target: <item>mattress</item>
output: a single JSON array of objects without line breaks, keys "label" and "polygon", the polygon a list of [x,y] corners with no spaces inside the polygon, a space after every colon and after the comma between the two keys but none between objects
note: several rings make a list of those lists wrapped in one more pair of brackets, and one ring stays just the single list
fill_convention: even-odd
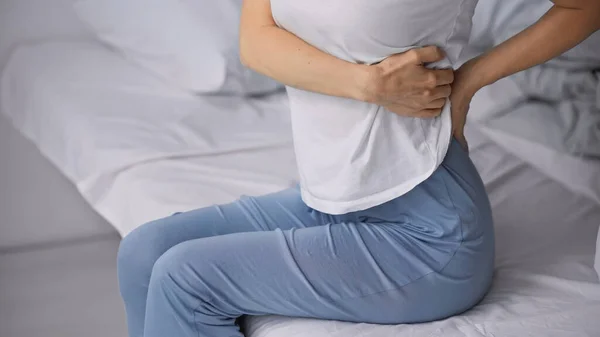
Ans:
[{"label": "mattress", "polygon": [[[282,94],[251,98],[209,96],[199,97],[171,89],[98,43],[83,42],[45,42],[18,48],[5,69],[0,84],[1,110],[77,187],[86,200],[124,235],[144,222],[176,212],[233,200],[242,194],[261,195],[294,185],[297,178],[286,95]],[[593,183],[600,175],[595,162],[579,161],[501,134],[488,125],[472,122],[468,129],[472,155],[488,189],[493,206],[497,237],[497,266],[493,289],[483,302],[468,313],[444,321],[417,325],[384,326],[270,316],[248,318],[245,326],[251,337],[306,336],[479,336],[600,336],[600,285],[593,268],[593,258],[600,215],[600,203]],[[534,163],[554,161],[550,169]]]}]

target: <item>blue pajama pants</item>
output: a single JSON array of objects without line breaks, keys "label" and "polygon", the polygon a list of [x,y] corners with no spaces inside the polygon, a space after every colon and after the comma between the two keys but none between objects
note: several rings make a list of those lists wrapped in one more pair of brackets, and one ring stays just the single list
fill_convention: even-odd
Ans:
[{"label": "blue pajama pants", "polygon": [[118,273],[121,293],[125,303],[130,337],[242,337],[235,320],[242,315],[274,314],[367,323],[392,324],[424,322],[442,319],[468,310],[481,300],[490,287],[493,272],[494,240],[490,206],[483,184],[466,151],[454,140],[446,159],[433,175],[410,192],[394,200],[367,210],[341,215],[324,214],[304,205],[297,187],[261,197],[244,197],[230,204],[204,208],[154,221],[140,227],[123,239],[118,256]]}]

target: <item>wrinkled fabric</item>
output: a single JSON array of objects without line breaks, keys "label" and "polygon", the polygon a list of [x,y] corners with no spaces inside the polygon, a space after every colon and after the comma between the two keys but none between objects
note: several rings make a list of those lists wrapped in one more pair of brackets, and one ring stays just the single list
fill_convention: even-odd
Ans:
[{"label": "wrinkled fabric", "polygon": [[465,150],[454,140],[443,163],[430,178],[403,196],[368,210],[339,215],[326,214],[310,208],[301,199],[298,187],[259,197],[243,197],[231,204],[209,207],[178,214],[143,225],[125,237],[119,249],[118,270],[120,289],[125,303],[131,337],[243,337],[235,323],[239,316],[272,314],[366,323],[391,324],[427,322],[462,313],[480,301],[491,286],[494,264],[495,241],[490,207],[483,184]]},{"label": "wrinkled fabric", "polygon": [[[288,87],[295,147],[300,177],[302,198],[311,207],[327,213],[338,214],[367,209],[401,196],[429,177],[443,160],[451,140],[451,121],[449,103],[444,108],[440,117],[428,119],[401,117],[375,104],[337,97],[333,97]],[[374,64],[392,55],[420,46],[436,45],[445,50],[447,59],[428,66],[440,68],[454,67],[468,41],[471,28],[471,20],[477,0],[393,0],[375,1],[363,0],[307,1],[271,0],[273,16],[278,25],[316,47],[334,56],[353,63]]]},{"label": "wrinkled fabric", "polygon": [[[510,135],[519,137],[536,143],[558,152],[580,157],[600,157],[600,32],[597,32],[579,45],[556,58],[545,63],[504,79],[481,90],[475,97],[471,106],[470,118]],[[462,62],[508,39],[537,21],[553,4],[548,0],[493,0],[480,2],[475,12],[468,56],[464,55]]]}]

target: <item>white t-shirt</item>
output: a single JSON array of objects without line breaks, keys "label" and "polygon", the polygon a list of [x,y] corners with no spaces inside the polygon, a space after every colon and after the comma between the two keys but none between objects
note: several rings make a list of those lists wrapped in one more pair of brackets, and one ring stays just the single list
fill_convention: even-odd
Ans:
[{"label": "white t-shirt", "polygon": [[[302,198],[309,207],[330,214],[343,214],[373,207],[403,195],[428,178],[437,168],[445,157],[451,138],[451,124],[449,104],[445,107],[441,116],[434,119],[403,118],[376,105],[358,101],[319,94],[288,87],[295,147],[299,169]],[[389,56],[418,46],[437,45],[447,52],[447,60],[434,66],[439,67],[451,67],[456,63],[469,38],[472,18],[477,0],[271,0],[273,17],[279,26],[329,54],[353,63],[374,64]]]}]

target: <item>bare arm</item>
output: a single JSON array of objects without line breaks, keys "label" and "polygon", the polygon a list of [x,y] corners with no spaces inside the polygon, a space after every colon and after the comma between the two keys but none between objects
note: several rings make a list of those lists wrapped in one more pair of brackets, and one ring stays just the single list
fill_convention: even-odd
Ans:
[{"label": "bare arm", "polygon": [[437,47],[425,48],[393,56],[375,66],[361,65],[344,61],[328,54],[310,45],[291,33],[278,27],[272,17],[270,0],[245,0],[242,9],[240,36],[240,55],[243,64],[254,70],[290,86],[327,95],[343,97],[379,104],[398,114],[417,117],[430,117],[439,114],[451,89],[449,85],[453,80],[452,70],[431,70],[423,67],[423,63],[434,62],[444,57],[442,53]]},{"label": "bare arm", "polygon": [[366,100],[365,94],[367,90],[366,86],[370,79],[370,71],[368,66],[352,64],[327,54],[308,44],[294,35],[276,26],[271,14],[270,0],[246,0],[243,4],[240,37],[240,54],[243,64],[278,81],[290,86],[318,92],[329,95],[338,96],[360,100]]},{"label": "bare arm", "polygon": [[600,0],[552,0],[555,4],[540,20],[525,30],[486,53],[465,63],[456,73],[456,77],[451,93],[453,129],[454,136],[466,146],[466,141],[463,133],[466,117],[471,99],[478,90],[503,78],[547,61],[565,52],[578,44],[600,28]]},{"label": "bare arm", "polygon": [[483,55],[470,61],[467,66],[472,68],[472,72],[477,75],[471,80],[475,90],[495,82],[500,79],[545,62],[561,54],[574,47],[600,28],[600,0],[554,0],[555,5],[535,24]]}]

